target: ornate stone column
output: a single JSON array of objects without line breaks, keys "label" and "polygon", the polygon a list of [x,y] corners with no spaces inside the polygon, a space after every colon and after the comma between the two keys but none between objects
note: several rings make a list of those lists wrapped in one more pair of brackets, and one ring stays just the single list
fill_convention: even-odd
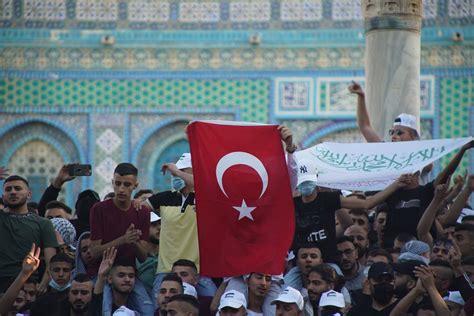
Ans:
[{"label": "ornate stone column", "polygon": [[394,118],[401,113],[408,113],[414,115],[418,118],[418,128],[420,113],[420,50],[421,46],[420,35],[422,19],[422,0],[362,0],[362,9],[365,20],[366,48],[366,65],[365,69],[366,77],[366,102],[372,125],[379,135],[388,140],[387,130],[392,126]]}]

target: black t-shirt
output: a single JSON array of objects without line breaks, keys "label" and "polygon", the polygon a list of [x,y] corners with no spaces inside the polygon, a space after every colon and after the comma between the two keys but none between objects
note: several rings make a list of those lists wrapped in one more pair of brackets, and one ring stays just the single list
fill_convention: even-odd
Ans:
[{"label": "black t-shirt", "polygon": [[384,235],[384,247],[388,248],[392,247],[396,236],[400,233],[405,232],[409,233],[416,237],[417,235],[417,225],[427,207],[431,202],[434,196],[434,190],[433,181],[427,184],[413,189],[403,190],[399,190],[390,196],[386,201],[389,209]]},{"label": "black t-shirt", "polygon": [[389,316],[393,309],[395,308],[399,301],[398,300],[381,310],[377,310],[372,307],[372,300],[371,296],[363,294],[361,298],[360,304],[359,304],[354,307],[349,311],[348,316]]},{"label": "black t-shirt", "polygon": [[337,256],[335,218],[335,211],[341,208],[339,192],[319,192],[315,200],[304,204],[301,197],[295,197],[294,201],[296,217],[296,224],[294,240],[294,246],[310,243],[314,243],[318,245],[322,253],[322,256],[325,261],[333,261]]}]

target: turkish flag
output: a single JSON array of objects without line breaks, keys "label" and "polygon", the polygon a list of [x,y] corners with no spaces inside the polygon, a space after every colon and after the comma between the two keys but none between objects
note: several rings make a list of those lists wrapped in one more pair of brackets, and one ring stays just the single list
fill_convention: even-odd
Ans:
[{"label": "turkish flag", "polygon": [[277,275],[283,272],[287,253],[293,240],[295,221],[294,208],[288,173],[279,132],[276,125],[242,125],[232,122],[197,122],[190,123],[188,130],[191,152],[195,187],[201,275],[214,277],[235,276],[256,272]]}]

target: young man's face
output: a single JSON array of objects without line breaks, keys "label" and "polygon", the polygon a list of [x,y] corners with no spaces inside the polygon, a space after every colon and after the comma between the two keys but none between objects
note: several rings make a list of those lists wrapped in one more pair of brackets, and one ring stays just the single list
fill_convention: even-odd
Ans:
[{"label": "young man's face", "polygon": [[463,257],[466,257],[470,255],[474,252],[474,241],[472,236],[474,233],[471,233],[467,231],[458,231],[454,233],[454,235],[455,241],[460,250]]},{"label": "young man's face", "polygon": [[36,287],[36,283],[25,283],[23,286],[23,290],[25,293],[25,297],[26,303],[33,303],[36,299],[37,292]]},{"label": "young man's face", "polygon": [[90,238],[84,238],[83,240],[82,238],[80,245],[80,249],[81,257],[86,266],[87,266],[94,262],[94,260],[90,252],[90,246],[91,242]]},{"label": "young man's face", "polygon": [[177,274],[181,279],[182,281],[192,285],[196,286],[199,280],[197,272],[194,268],[187,266],[175,266],[172,268],[172,272]]},{"label": "young man's face", "polygon": [[309,271],[314,267],[319,264],[322,263],[322,259],[321,252],[318,248],[300,248],[297,253],[297,259],[296,263],[298,267],[303,275],[308,275]]},{"label": "young man's face", "polygon": [[450,247],[444,243],[440,243],[434,245],[431,251],[430,260],[433,261],[438,259],[449,262],[449,255],[450,249],[453,247]]},{"label": "young man's face", "polygon": [[324,280],[323,279],[319,273],[315,272],[311,272],[308,277],[308,287],[307,285],[308,294],[310,301],[314,304],[318,304],[321,294],[332,289],[333,289],[334,285],[329,283]]},{"label": "young man's face", "polygon": [[276,316],[296,316],[300,315],[300,311],[298,309],[297,305],[294,303],[292,303],[276,302]]},{"label": "young man's face", "polygon": [[219,312],[221,316],[243,316],[247,315],[247,313],[244,307],[241,307],[238,309],[230,307],[223,307]]},{"label": "young man's face", "polygon": [[5,183],[3,189],[3,200],[6,206],[10,208],[18,208],[24,206],[31,197],[31,193],[28,188],[25,182],[19,180],[16,180]]},{"label": "young man's face", "polygon": [[60,208],[49,208],[51,209],[47,209],[45,213],[45,217],[49,219],[56,218],[70,219],[68,218],[70,217],[69,215],[64,209]]},{"label": "young man's face", "polygon": [[137,177],[134,175],[126,175],[122,176],[116,173],[115,172],[112,182],[115,196],[114,199],[119,202],[127,202],[131,200],[132,192],[138,185],[137,181]]},{"label": "young man's face", "polygon": [[113,267],[108,279],[109,284],[111,284],[113,289],[118,292],[123,294],[127,294],[131,293],[134,287],[135,281],[135,271],[133,267],[129,266],[117,266]]},{"label": "young man's face", "polygon": [[25,292],[22,290],[20,290],[14,302],[13,302],[10,315],[16,315],[23,306],[27,303],[25,299]]},{"label": "young man's face", "polygon": [[189,308],[186,308],[185,303],[177,301],[172,301],[167,304],[167,316],[190,316],[197,315],[199,314],[195,313],[189,311]]},{"label": "young man's face", "polygon": [[160,288],[158,298],[158,303],[160,310],[167,310],[167,305],[171,297],[172,297],[178,294],[182,294],[183,290],[181,286],[178,282],[172,281],[163,281],[160,286]]},{"label": "young man's face", "polygon": [[338,251],[341,255],[341,267],[342,271],[346,272],[351,271],[355,268],[357,260],[357,251],[353,243],[348,241],[347,241],[337,244],[337,249]]},{"label": "young man's face", "polygon": [[368,249],[369,245],[368,233],[365,229],[361,227],[356,225],[351,225],[344,233],[344,235],[353,238],[354,242],[358,247],[364,251]]},{"label": "young man's face", "polygon": [[271,275],[259,273],[252,273],[249,277],[247,281],[249,294],[251,294],[255,296],[256,297],[265,297],[268,292],[270,288],[271,282]]},{"label": "young man's face", "polygon": [[160,235],[161,227],[161,220],[157,220],[159,221],[152,222],[150,225],[149,241],[154,244],[159,244]]},{"label": "young man's face", "polygon": [[384,229],[386,224],[387,214],[386,212],[382,212],[378,213],[376,218],[374,222],[374,230],[379,234],[381,234],[382,233]]},{"label": "young man's face", "polygon": [[92,297],[93,285],[92,281],[84,282],[81,283],[76,281],[73,281],[70,288],[68,298],[70,305],[74,312],[78,314],[83,313],[88,310],[90,301],[91,303]]},{"label": "young man's face", "polygon": [[391,137],[391,141],[393,142],[406,141],[412,141],[417,139],[416,135],[413,130],[413,129],[403,126],[394,126],[393,128],[389,130],[389,133]]},{"label": "young man's face", "polygon": [[369,230],[369,225],[368,218],[362,215],[357,215],[351,214],[352,222],[353,220],[353,225],[359,226],[368,232]]},{"label": "young man's face", "polygon": [[68,284],[70,280],[71,276],[72,267],[70,263],[66,262],[54,262],[50,264],[50,274],[52,279],[61,287],[62,287]]}]

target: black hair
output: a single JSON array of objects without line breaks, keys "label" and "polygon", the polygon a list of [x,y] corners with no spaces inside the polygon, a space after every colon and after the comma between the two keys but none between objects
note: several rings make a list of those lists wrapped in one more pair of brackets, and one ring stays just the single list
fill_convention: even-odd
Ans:
[{"label": "black hair", "polygon": [[115,197],[115,193],[114,192],[110,192],[106,194],[103,199],[105,200],[109,198],[113,198]]},{"label": "black hair", "polygon": [[466,221],[474,221],[474,215],[467,215],[462,218],[462,223],[464,223]]},{"label": "black hair", "polygon": [[192,268],[197,272],[197,268],[196,264],[193,261],[185,259],[180,259],[173,263],[172,267],[179,266],[191,267]]},{"label": "black hair", "polygon": [[474,224],[463,223],[458,225],[457,225],[455,229],[455,232],[464,231],[466,231],[470,233],[470,234],[474,234]]},{"label": "black hair", "polygon": [[437,260],[430,261],[429,266],[444,267],[451,269],[452,269],[450,263],[447,261],[440,259],[435,259]]},{"label": "black hair", "polygon": [[169,273],[165,275],[162,281],[162,283],[166,281],[170,281],[177,282],[179,284],[180,284],[182,292],[184,291],[183,283],[181,278],[175,273]]},{"label": "black hair", "polygon": [[18,175],[14,175],[10,176],[4,180],[4,187],[6,183],[14,181],[20,181],[24,182],[27,186],[29,189],[29,184],[27,180],[24,178]]},{"label": "black hair", "polygon": [[118,164],[114,171],[114,175],[116,173],[120,175],[121,176],[132,175],[136,176],[138,175],[138,171],[136,167],[133,164],[129,163],[122,163]]},{"label": "black hair", "polygon": [[391,264],[393,263],[393,259],[390,253],[384,249],[380,248],[376,249],[373,249],[368,252],[367,257],[370,257],[383,256],[387,258],[389,264]]},{"label": "black hair", "polygon": [[71,214],[72,214],[72,209],[68,206],[62,202],[54,200],[49,202],[48,202],[45,207],[46,210],[54,208],[58,208],[63,209],[66,213]]},{"label": "black hair", "polygon": [[474,256],[469,256],[465,258],[462,261],[462,265],[474,265]]},{"label": "black hair", "polygon": [[460,225],[456,222],[452,222],[454,223],[449,223],[443,226],[445,227],[442,227],[445,229],[453,227],[457,228],[456,227]]},{"label": "black hair", "polygon": [[395,239],[400,240],[398,241],[403,242],[405,243],[414,240],[416,240],[416,237],[409,233],[405,232],[402,232],[398,234]]},{"label": "black hair", "polygon": [[338,279],[336,271],[330,265],[325,263],[322,263],[317,265],[310,270],[309,274],[313,273],[318,273],[325,282],[334,284],[336,287]]},{"label": "black hair", "polygon": [[389,209],[387,204],[386,203],[382,203],[382,204],[376,206],[375,211],[377,217],[380,213],[388,213]]},{"label": "black hair", "polygon": [[3,199],[0,197],[0,204],[5,206]]},{"label": "black hair", "polygon": [[336,244],[339,244],[345,242],[349,242],[353,244],[355,247],[354,239],[352,237],[348,236],[342,236],[338,238],[337,237]]},{"label": "black hair", "polygon": [[136,266],[128,261],[127,258],[117,256],[114,261],[112,266],[112,270],[113,269],[120,266],[125,267],[133,267],[136,272]]},{"label": "black hair", "polygon": [[134,195],[133,197],[134,199],[138,199],[141,195],[146,194],[154,194],[153,190],[149,189],[144,189],[137,191]]},{"label": "black hair", "polygon": [[194,296],[185,294],[178,294],[176,295],[175,295],[170,298],[168,303],[171,302],[175,301],[182,302],[186,303],[190,305],[195,309],[197,310],[196,312],[200,311],[199,310],[199,302]]},{"label": "black hair", "polygon": [[369,218],[366,210],[364,209],[351,209],[349,212],[349,214],[356,216],[362,216],[367,218],[367,219]]},{"label": "black hair", "polygon": [[81,283],[92,281],[88,275],[84,273],[80,273],[76,275],[73,279],[73,281],[75,281]]},{"label": "black hair", "polygon": [[62,252],[60,252],[56,254],[50,259],[50,265],[55,262],[65,262],[73,266],[74,263],[71,257]]},{"label": "black hair", "polygon": [[309,242],[305,243],[301,243],[295,246],[293,250],[294,253],[297,259],[298,255],[298,253],[300,249],[308,249],[317,248],[320,252],[322,255],[321,247],[316,243],[312,243]]}]

